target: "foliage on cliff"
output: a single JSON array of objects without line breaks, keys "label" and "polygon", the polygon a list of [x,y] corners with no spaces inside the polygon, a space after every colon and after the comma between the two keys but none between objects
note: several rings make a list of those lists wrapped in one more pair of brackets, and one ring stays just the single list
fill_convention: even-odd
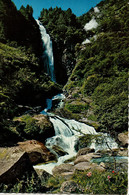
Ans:
[{"label": "foliage on cliff", "polygon": [[45,106],[45,100],[46,98],[54,95],[60,91],[59,86],[51,81],[47,74],[44,73],[43,66],[39,57],[42,53],[40,32],[37,24],[32,16],[33,9],[29,6],[25,8],[22,6],[19,12],[13,3],[9,0],[0,0],[0,61],[0,111],[1,115],[0,119],[1,139],[1,143],[6,142],[13,137],[13,132],[8,129],[9,120],[16,115],[21,114],[18,105],[39,106]]},{"label": "foliage on cliff", "polygon": [[[97,120],[100,124],[102,130],[105,130],[111,132],[119,132],[123,131],[127,129],[127,82],[128,74],[129,52],[129,27],[128,23],[129,13],[129,5],[127,0],[123,1],[117,1],[112,0],[108,1],[103,1],[98,5],[99,13],[95,13],[93,8],[89,12],[79,18],[83,25],[88,22],[94,18],[98,22],[98,27],[87,30],[85,38],[90,40],[90,42],[83,45],[79,44],[76,45],[76,52],[77,62],[75,67],[73,71],[65,88],[70,95],[75,88],[78,88],[77,94],[73,94],[75,98],[79,93],[81,97],[85,98],[89,98],[93,101],[90,104],[90,109],[94,114],[97,118]],[[93,117],[93,113],[92,116],[88,115],[89,119]]]},{"label": "foliage on cliff", "polygon": [[18,12],[13,2],[10,1],[12,0],[0,0],[0,41],[4,43],[10,42],[8,43],[12,44],[10,45],[15,47],[18,45],[23,46],[27,49],[29,53],[34,53],[38,56],[40,56],[42,51],[41,40],[40,34],[36,22],[32,16],[33,11],[32,6],[31,8],[28,4],[26,8],[22,6]]}]

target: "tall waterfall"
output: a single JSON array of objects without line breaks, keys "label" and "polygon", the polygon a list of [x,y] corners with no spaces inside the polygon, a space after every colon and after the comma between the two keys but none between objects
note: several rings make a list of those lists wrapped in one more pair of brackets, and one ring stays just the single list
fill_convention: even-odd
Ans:
[{"label": "tall waterfall", "polygon": [[52,42],[50,38],[49,34],[47,34],[46,30],[39,20],[36,20],[36,21],[39,26],[40,31],[43,44],[44,51],[43,52],[42,56],[44,63],[44,67],[46,71],[51,78],[52,81],[56,82],[56,80],[54,70],[54,59],[53,55]]}]

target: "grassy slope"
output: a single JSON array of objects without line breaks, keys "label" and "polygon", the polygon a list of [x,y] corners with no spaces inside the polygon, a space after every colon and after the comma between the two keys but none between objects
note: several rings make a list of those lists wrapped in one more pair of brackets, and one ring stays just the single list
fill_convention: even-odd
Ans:
[{"label": "grassy slope", "polygon": [[[97,35],[97,40],[91,38],[91,43],[85,45],[85,47],[78,44],[76,47],[77,63],[73,71],[65,88],[69,94],[73,93],[72,94],[71,100],[73,97],[80,102],[80,97],[84,99],[91,99],[89,106],[89,112],[83,113],[83,117],[85,117],[89,119],[98,121],[102,130],[110,131],[111,133],[120,132],[127,130],[127,84],[129,55],[129,35],[128,30],[129,6],[126,1],[115,1],[111,0],[109,1],[101,2],[98,6],[101,12],[97,15],[92,10],[81,18],[83,25],[90,14],[90,18],[95,17],[99,25],[97,29],[93,29],[85,34],[88,39],[90,35]],[[68,111],[72,112],[72,110],[67,108],[67,103],[65,107]],[[78,111],[75,115],[81,115]]]}]

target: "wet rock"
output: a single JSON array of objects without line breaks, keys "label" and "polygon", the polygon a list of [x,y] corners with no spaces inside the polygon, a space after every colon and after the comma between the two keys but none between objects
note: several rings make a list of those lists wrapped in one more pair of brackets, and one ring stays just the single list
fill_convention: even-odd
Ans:
[{"label": "wet rock", "polygon": [[86,148],[88,147],[84,148],[83,148],[78,151],[77,156],[77,157],[81,155],[86,155],[86,154],[95,152],[95,150],[91,148]]},{"label": "wet rock", "polygon": [[79,187],[78,186],[74,181],[65,181],[67,182],[63,182],[63,184],[61,186],[60,191],[63,193],[73,193],[77,191],[75,190]]},{"label": "wet rock", "polygon": [[101,155],[94,153],[89,153],[85,155],[78,156],[74,162],[75,165],[81,162],[91,162],[89,161],[93,158],[100,158],[101,156]]},{"label": "wet rock", "polygon": [[33,169],[32,167],[28,156],[27,153],[18,147],[12,147],[8,148],[0,148],[0,183],[11,183],[15,182],[17,178],[21,177],[26,171],[29,171]]},{"label": "wet rock", "polygon": [[74,166],[70,164],[62,164],[58,166],[55,166],[52,171],[53,175],[58,175],[61,176],[59,175],[65,172],[74,172]]},{"label": "wet rock", "polygon": [[122,133],[118,134],[118,139],[120,142],[122,146],[128,146],[128,132],[124,132],[126,133]]},{"label": "wet rock", "polygon": [[27,152],[27,153],[32,164],[34,165],[38,163],[47,162],[52,160],[56,160],[56,156],[48,150],[44,144],[35,140],[27,140],[29,141],[22,142],[18,142],[19,148],[20,148],[24,151]]},{"label": "wet rock", "polygon": [[52,148],[59,156],[63,156],[67,154],[69,154],[63,150],[60,146],[55,145],[54,144]]}]

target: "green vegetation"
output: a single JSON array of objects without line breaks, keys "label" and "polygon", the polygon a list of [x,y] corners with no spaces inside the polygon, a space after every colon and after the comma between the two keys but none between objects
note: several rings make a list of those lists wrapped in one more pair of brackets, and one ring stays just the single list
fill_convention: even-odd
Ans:
[{"label": "green vegetation", "polygon": [[[76,171],[72,177],[69,181],[70,183],[70,181],[74,182],[74,186],[69,187],[69,193],[86,194],[91,194],[89,193],[98,194],[127,194],[127,173],[123,171],[119,172],[113,171],[115,170],[103,172],[95,171],[96,170],[92,171],[86,170],[88,171]],[[48,191],[50,192],[48,193],[60,193],[60,188],[65,179],[61,177],[52,177],[54,176],[49,177],[46,181],[41,181],[39,178],[37,181],[37,177],[33,174],[27,174],[19,181],[15,184],[6,185],[2,184],[0,186],[0,191],[6,193],[44,193]]]},{"label": "green vegetation", "polygon": [[83,104],[79,102],[77,102],[74,104],[66,103],[65,108],[72,112],[73,113],[77,113],[85,111],[89,108],[89,105],[87,104]]},{"label": "green vegetation", "polygon": [[47,137],[52,137],[54,135],[54,131],[53,127],[51,123],[48,119],[48,118],[44,116],[44,117],[41,118],[37,115],[32,116],[28,114],[24,115],[20,116],[22,117],[18,117],[14,118],[12,128],[13,132],[15,129],[15,133],[17,133],[22,140],[24,140],[29,139],[27,140],[35,139],[42,142],[45,142],[45,139],[49,138]]},{"label": "green vegetation", "polygon": [[[100,14],[96,15],[92,9],[86,14],[80,17],[79,19],[83,25],[87,22],[94,16],[99,24],[97,28],[86,32],[86,38],[89,38],[91,36],[96,35],[98,39],[91,39],[91,43],[89,43],[84,46],[77,44],[76,47],[76,56],[78,60],[76,65],[73,71],[65,88],[69,94],[76,88],[80,88],[79,92],[83,98],[89,97],[91,99],[91,103],[89,104],[89,108],[92,112],[92,116],[97,119],[100,125],[100,129],[103,131],[105,130],[113,134],[123,131],[127,129],[127,96],[128,92],[127,90],[128,86],[127,82],[128,76],[129,48],[128,46],[129,38],[127,23],[129,15],[127,1],[115,1],[111,0],[109,1],[103,1],[97,6],[100,10]],[[87,117],[91,118],[88,114]]]},{"label": "green vegetation", "polygon": [[88,135],[81,136],[78,141],[77,146],[77,150],[82,149],[80,148],[91,147],[89,146],[93,143],[96,143],[98,145],[102,145],[105,141],[104,140],[104,136],[100,135],[101,134],[97,135],[87,134]]},{"label": "green vegetation", "polygon": [[78,171],[74,174],[73,179],[74,182],[75,180],[76,184],[78,184],[74,192],[77,193],[82,193],[87,194],[91,193],[96,194],[126,194],[127,192],[127,173],[123,172],[117,172],[111,171],[113,172],[106,171],[108,172],[91,171],[87,171],[81,172],[83,171]]},{"label": "green vegetation", "polygon": [[18,179],[16,183],[14,185],[13,183],[11,184],[5,185],[7,184],[0,184],[0,192],[5,193],[40,193],[38,192],[44,193],[46,191],[46,187],[41,184],[41,180],[38,178],[37,177],[36,173],[32,171],[33,172],[27,173],[25,173],[23,177],[22,175],[22,178]]},{"label": "green vegetation", "polygon": [[[68,94],[64,108],[59,111],[63,116],[68,118],[83,119],[94,126],[99,131],[109,132],[114,135],[127,130],[127,94],[128,96],[127,85],[129,56],[129,8],[127,0],[106,0],[97,5],[101,13],[95,13],[93,8],[86,14],[78,18],[72,13],[71,9],[64,11],[59,8],[50,8],[49,10],[43,9],[41,13],[40,20],[46,28],[52,38],[54,53],[57,82],[63,84],[67,83],[64,88]],[[1,115],[0,122],[0,146],[13,146],[19,141],[27,139],[35,139],[43,141],[50,136],[48,122],[39,123],[34,116],[26,115],[13,119],[13,118],[22,114],[27,110],[21,109],[25,106],[29,107],[45,105],[46,98],[51,97],[61,91],[61,87],[57,84],[52,82],[43,69],[40,57],[42,52],[41,39],[40,33],[37,25],[32,15],[34,10],[28,4],[26,8],[23,5],[18,12],[13,3],[9,0],[0,0],[0,90],[0,111]],[[103,172],[92,171],[78,171],[74,173],[72,180],[76,185],[71,189],[70,193],[115,194],[127,194],[127,174],[125,170],[113,171],[110,168]],[[26,174],[14,184],[5,185],[0,183],[0,192],[42,193],[47,192],[56,193],[60,192],[60,188],[65,179],[60,177],[50,177],[44,181],[40,180],[33,174]],[[87,135],[80,138],[77,147],[80,148],[87,147],[95,138],[98,144],[103,141],[100,135]],[[94,17],[99,24],[96,29],[92,29],[88,31],[84,31],[84,25]],[[86,38],[90,39],[90,43],[83,45],[82,43]],[[65,162],[73,161],[73,158]],[[47,133],[43,134],[45,129]]]},{"label": "green vegetation", "polygon": [[22,6],[19,12],[13,3],[9,0],[0,0],[0,13],[1,17],[0,28],[0,110],[1,116],[0,121],[1,141],[0,145],[4,145],[8,144],[14,140],[15,144],[18,140],[18,134],[9,127],[12,126],[10,118],[11,119],[16,116],[25,112],[25,109],[20,109],[18,105],[29,106],[45,106],[45,101],[47,97],[51,97],[61,91],[61,87],[57,84],[53,83],[48,76],[44,72],[40,57],[42,52],[41,38],[38,26],[36,22],[32,16],[33,10],[29,5],[25,8]]}]

